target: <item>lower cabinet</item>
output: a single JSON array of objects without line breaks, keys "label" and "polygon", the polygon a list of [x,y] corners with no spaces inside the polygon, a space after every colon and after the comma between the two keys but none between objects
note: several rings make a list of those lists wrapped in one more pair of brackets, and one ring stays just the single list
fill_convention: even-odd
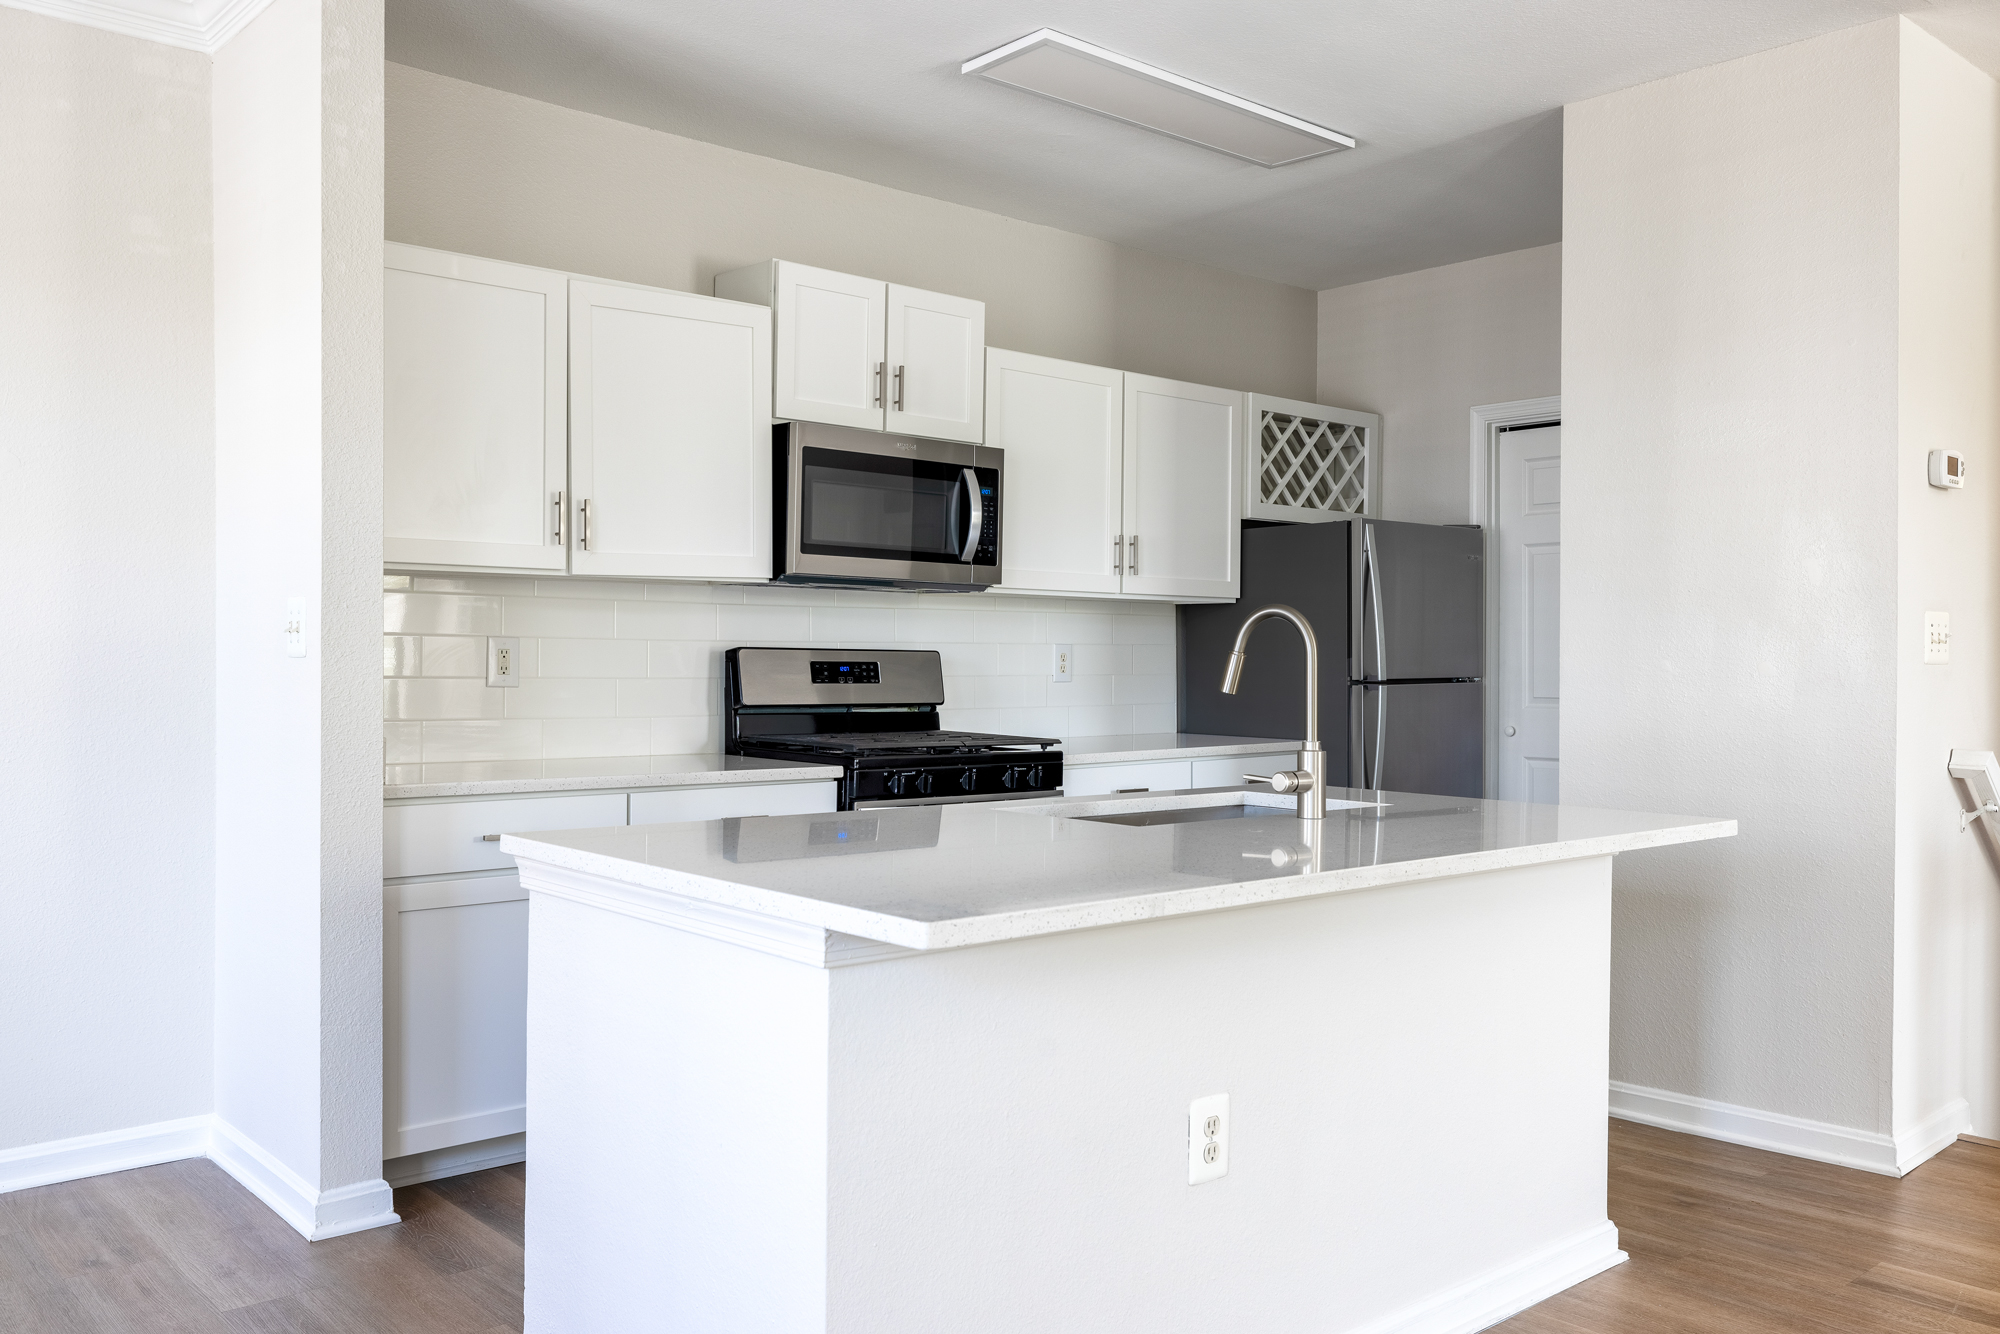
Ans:
[{"label": "lower cabinet", "polygon": [[493,833],[830,811],[837,806],[836,784],[827,781],[645,790],[637,792],[391,804],[385,817],[384,963],[384,1172],[396,1186],[522,1157],[525,1128],[525,1021],[529,903],[516,873],[489,836]]},{"label": "lower cabinet", "polygon": [[1264,775],[1293,767],[1296,757],[1295,749],[1266,754],[1185,760],[1065,766],[1064,795],[1075,797],[1241,785],[1249,775]]}]

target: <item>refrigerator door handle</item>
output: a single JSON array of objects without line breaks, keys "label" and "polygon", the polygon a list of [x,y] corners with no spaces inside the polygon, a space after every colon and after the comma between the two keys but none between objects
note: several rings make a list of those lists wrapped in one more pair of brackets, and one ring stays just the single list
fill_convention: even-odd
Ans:
[{"label": "refrigerator door handle", "polygon": [[1380,791],[1383,768],[1386,727],[1386,709],[1387,693],[1385,687],[1377,690],[1376,731],[1372,789]]},{"label": "refrigerator door handle", "polygon": [[[1376,655],[1376,669],[1372,679],[1383,680],[1391,679],[1386,662],[1386,627],[1383,620],[1383,604],[1381,588],[1381,562],[1375,548],[1373,523],[1363,523],[1363,579],[1369,593],[1374,625],[1374,643]],[[1365,642],[1363,648],[1363,675],[1366,676]]]}]

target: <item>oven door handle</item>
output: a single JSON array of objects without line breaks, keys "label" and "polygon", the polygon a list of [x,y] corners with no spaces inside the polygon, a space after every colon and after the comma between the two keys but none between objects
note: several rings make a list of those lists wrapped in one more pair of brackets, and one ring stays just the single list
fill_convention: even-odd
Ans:
[{"label": "oven door handle", "polygon": [[968,564],[972,563],[978,547],[983,527],[983,515],[977,476],[973,468],[963,468],[961,478],[966,494],[967,520],[968,531],[960,554],[960,560]]}]

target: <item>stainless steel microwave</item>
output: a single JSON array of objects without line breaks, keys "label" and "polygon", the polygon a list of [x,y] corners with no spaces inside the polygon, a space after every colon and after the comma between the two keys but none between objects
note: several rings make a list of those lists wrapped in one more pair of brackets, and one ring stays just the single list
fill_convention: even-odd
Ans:
[{"label": "stainless steel microwave", "polygon": [[774,578],[785,582],[826,585],[868,584],[943,591],[980,591],[998,582],[1001,574],[1000,529],[1003,475],[1001,449],[819,424],[783,423],[774,428]]}]

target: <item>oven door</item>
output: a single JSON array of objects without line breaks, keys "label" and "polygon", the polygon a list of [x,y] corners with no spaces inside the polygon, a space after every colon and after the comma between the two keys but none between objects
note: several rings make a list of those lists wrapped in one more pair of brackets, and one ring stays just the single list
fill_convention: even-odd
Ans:
[{"label": "oven door", "polygon": [[786,549],[781,577],[796,582],[837,581],[888,582],[908,586],[973,590],[998,582],[1001,450],[797,423],[788,426],[784,477]]}]

